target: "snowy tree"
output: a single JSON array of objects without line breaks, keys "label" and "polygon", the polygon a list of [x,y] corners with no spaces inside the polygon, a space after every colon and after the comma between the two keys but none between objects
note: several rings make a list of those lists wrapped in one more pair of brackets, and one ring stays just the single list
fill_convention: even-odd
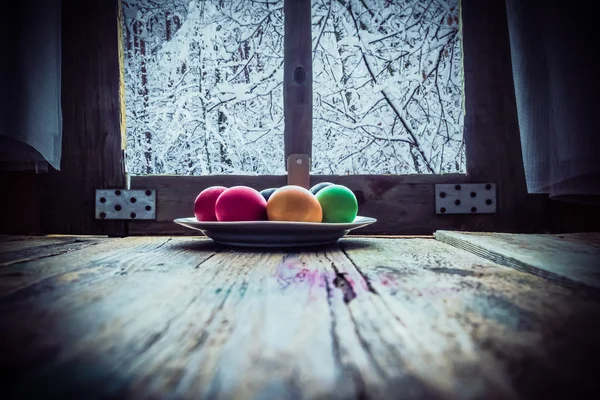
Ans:
[{"label": "snowy tree", "polygon": [[[200,1],[130,0],[123,3],[126,58],[127,150],[127,169],[133,174],[283,174],[283,0],[228,0]],[[461,68],[459,12],[457,1],[313,0],[313,174],[385,174],[454,172],[464,170],[462,73]]]}]

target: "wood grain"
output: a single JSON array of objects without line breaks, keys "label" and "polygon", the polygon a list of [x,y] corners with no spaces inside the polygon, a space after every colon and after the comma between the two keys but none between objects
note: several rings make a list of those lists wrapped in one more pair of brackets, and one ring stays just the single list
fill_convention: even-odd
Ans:
[{"label": "wood grain", "polygon": [[[112,252],[105,247],[92,256],[81,251],[77,259],[74,254],[62,255],[37,264],[46,276],[1,296],[0,317],[5,327],[12,327],[1,332],[3,357],[0,361],[0,368],[8,377],[16,376],[27,379],[13,381],[17,387],[22,384],[17,397],[31,397],[71,398],[102,377],[110,370],[118,375],[118,367],[123,357],[134,357],[155,339],[155,335],[183,304],[175,303],[175,309],[159,308],[155,314],[148,307],[157,305],[147,300],[177,299],[173,290],[189,280],[189,275],[182,276],[179,272],[190,271],[214,254],[215,246],[207,241],[186,240],[186,247],[179,247],[177,240],[168,238],[144,238],[141,242],[133,240],[112,240]],[[118,348],[119,338],[127,338],[129,323],[139,317],[144,321],[144,316],[150,317],[151,326],[140,324],[135,338],[129,337],[128,349]],[[112,337],[114,341],[104,341],[106,346],[93,351],[85,344]],[[107,380],[101,395],[106,396],[112,388]],[[39,387],[28,386],[27,381],[38,382]],[[96,398],[99,394],[90,389],[89,395]],[[34,265],[28,264],[28,270],[37,272]],[[78,359],[72,359],[72,353],[83,355]],[[19,315],[29,317],[19,321]],[[191,288],[186,293],[193,293],[195,288]],[[18,344],[13,348],[7,343]],[[120,383],[118,378],[112,384]],[[111,364],[102,364],[110,360]]]},{"label": "wood grain", "polygon": [[[468,399],[589,397],[599,387],[592,366],[599,355],[600,304],[583,293],[527,273],[508,268],[432,239],[343,239],[339,245],[317,248],[260,251],[215,246],[210,240],[188,238],[146,237],[101,239],[99,244],[56,256],[1,268],[2,282],[9,282],[0,293],[0,369],[7,383],[0,387],[11,398],[248,398],[299,398],[380,399],[463,398]],[[30,276],[23,281],[15,273],[20,270]]]},{"label": "wood grain", "polygon": [[[48,285],[52,286],[56,282],[68,282],[75,279],[80,275],[88,275],[88,270],[95,271],[103,270],[108,273],[121,274],[120,270],[114,268],[128,263],[133,257],[141,262],[150,262],[157,254],[161,255],[161,249],[168,244],[167,249],[184,239],[174,238],[154,238],[142,237],[125,240],[105,239],[91,246],[81,246],[69,252],[70,245],[65,245],[65,252],[48,255],[57,257],[40,257],[36,259],[18,261],[0,269],[0,296],[8,295],[24,290],[31,290],[35,291]],[[219,248],[210,241],[206,240],[199,240],[199,250],[204,246],[213,250]],[[190,239],[185,239],[189,243]]]},{"label": "wood grain", "polygon": [[[43,348],[52,344],[52,336],[69,334],[73,342],[63,346],[15,389],[24,396],[45,393],[62,396],[94,390],[134,398],[170,395],[187,398],[207,397],[224,398],[282,398],[281,395],[300,393],[313,398],[335,393],[332,387],[338,379],[332,348],[329,313],[318,311],[327,308],[327,290],[317,264],[313,265],[304,254],[245,252],[222,252],[200,264],[194,243],[183,243],[179,248],[186,256],[177,257],[175,245],[161,248],[163,256],[152,262],[147,259],[129,258],[127,273],[110,280],[96,278],[83,280],[82,285],[72,282],[67,293],[57,288],[53,300],[53,311],[32,312],[40,325],[61,319],[60,328],[39,338],[37,353],[43,353]],[[95,357],[95,369],[66,380],[62,378]],[[87,328],[83,324],[92,313],[95,318]],[[10,301],[13,311],[22,310],[15,301]],[[340,399],[348,392],[340,389]],[[38,301],[48,301],[50,294]]]},{"label": "wood grain", "polygon": [[[327,291],[323,279],[325,265],[312,262],[311,254],[279,252],[237,252],[220,253],[203,264],[201,270],[214,275],[214,280],[206,285],[195,306],[182,316],[181,324],[171,328],[164,343],[180,343],[170,351],[159,345],[131,368],[138,379],[130,392],[138,396],[159,397],[164,390],[174,390],[174,395],[186,398],[285,398],[293,397],[316,398],[344,398],[350,393],[343,385],[349,378],[341,376],[337,370],[330,329],[331,317],[327,310]],[[173,366],[179,374],[176,378],[170,370],[162,365]],[[191,327],[188,322],[191,317],[195,322]]]},{"label": "wood grain", "polygon": [[0,267],[5,267],[9,265],[45,258],[73,251],[97,244],[100,239],[94,238],[77,238],[73,237],[65,238],[37,238],[23,238],[22,240],[5,243],[0,239]]},{"label": "wood grain", "polygon": [[478,233],[439,231],[434,234],[437,240],[468,251],[497,263],[522,270],[554,280],[573,285],[582,284],[598,289],[600,295],[600,233],[594,234],[533,235],[494,233]]},{"label": "wood grain", "polygon": [[[342,241],[341,246],[353,263],[335,262],[338,268],[342,267],[357,294],[356,299],[350,303],[350,309],[363,324],[357,327],[367,335],[371,328],[365,317],[367,307],[376,307],[377,320],[385,321],[396,337],[391,350],[401,354],[409,370],[436,393],[448,398],[540,398],[587,397],[599,389],[595,373],[588,369],[600,354],[600,345],[596,338],[600,329],[600,303],[576,290],[560,286],[537,276],[501,266],[461,250],[448,248],[445,244],[426,239],[394,240],[359,239]],[[369,295],[361,297],[359,293],[368,291]],[[379,342],[368,340],[369,345]],[[387,353],[381,350],[381,358]]]},{"label": "wood grain", "polygon": [[31,248],[42,246],[46,246],[54,244],[69,243],[76,241],[92,240],[106,236],[82,236],[60,235],[39,236],[19,235],[0,235],[0,252],[16,251]]},{"label": "wood grain", "polygon": [[505,2],[501,0],[478,1],[474,0],[465,0],[461,2],[465,108],[464,135],[466,150],[467,173],[472,181],[495,182],[498,188],[498,211],[492,223],[481,227],[481,230],[511,232],[532,232],[532,228],[544,223],[543,208],[535,207],[532,197],[527,194],[523,164],[510,57],[510,47],[508,33]]},{"label": "wood grain", "polygon": [[61,171],[51,171],[42,177],[43,192],[42,197],[42,225],[44,233],[97,234],[124,235],[124,222],[95,220],[95,189],[125,187],[125,177],[122,146],[119,86],[118,16],[117,1],[93,0],[88,1],[66,0],[62,2],[62,100],[63,124]]}]

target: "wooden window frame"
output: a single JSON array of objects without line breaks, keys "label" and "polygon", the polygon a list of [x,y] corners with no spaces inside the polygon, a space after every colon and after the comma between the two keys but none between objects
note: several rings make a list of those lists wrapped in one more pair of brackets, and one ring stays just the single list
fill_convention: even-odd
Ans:
[{"label": "wooden window frame", "polygon": [[[311,176],[311,184],[327,180],[348,186],[358,194],[360,214],[376,217],[379,222],[364,229],[360,233],[411,234],[430,234],[440,229],[519,232],[573,230],[585,230],[590,227],[588,209],[549,202],[546,195],[528,195],[526,190],[515,101],[505,7],[504,0],[461,0],[465,111],[464,137],[466,149],[466,174],[422,175],[385,175]],[[132,176],[129,183],[131,188],[154,188],[158,190],[157,220],[150,222],[131,222],[94,220],[94,193],[96,189],[126,187],[128,182],[124,169],[123,57],[120,2],[101,0],[63,0],[63,152],[61,171],[52,171],[43,177],[41,183],[42,232],[54,233],[127,235],[132,234],[187,234],[191,233],[172,223],[173,218],[191,215],[193,199],[204,188],[216,184],[228,186],[243,184],[260,189],[286,184],[286,176]],[[493,182],[497,184],[497,213],[469,215],[436,215],[434,205],[434,184],[449,183]]]},{"label": "wooden window frame", "polygon": [[[364,229],[362,233],[411,234],[429,234],[438,229],[455,229],[459,227],[474,230],[498,229],[500,222],[514,219],[505,213],[518,191],[525,195],[525,186],[517,121],[506,26],[501,25],[505,2],[493,0],[491,5],[482,5],[480,1],[463,0],[462,12],[465,115],[464,137],[466,149],[466,174],[354,175],[311,175],[311,184],[328,181],[348,186],[358,195],[360,214],[378,218],[378,223]],[[191,214],[193,200],[201,189],[214,185],[246,185],[259,189],[282,186],[286,183],[286,176],[155,176],[131,176],[131,188],[157,188],[157,221],[129,224],[129,234],[180,234],[186,231],[172,223],[173,219]],[[307,0],[285,2],[285,16],[295,16],[286,20],[286,45],[284,66],[285,158],[290,154],[311,154],[312,138],[312,100],[299,105],[292,102],[299,96],[312,97],[312,81],[308,79],[305,85],[292,84],[293,70],[298,66],[310,66],[311,46],[306,46],[312,25],[303,23]],[[495,182],[498,186],[498,213],[491,215],[436,215],[434,203],[434,184],[439,183],[462,183],[466,182]],[[520,174],[521,179],[516,188],[512,185]],[[493,166],[495,160],[511,160]],[[498,96],[487,96],[491,92]]]}]

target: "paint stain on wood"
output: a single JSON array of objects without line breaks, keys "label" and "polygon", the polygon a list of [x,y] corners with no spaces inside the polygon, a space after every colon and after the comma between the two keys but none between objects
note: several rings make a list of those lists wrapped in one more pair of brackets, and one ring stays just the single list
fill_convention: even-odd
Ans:
[{"label": "paint stain on wood", "polygon": [[345,303],[349,303],[358,296],[357,295],[353,287],[352,283],[347,277],[345,273],[337,273],[333,281],[335,287],[339,289],[343,292],[343,298]]}]

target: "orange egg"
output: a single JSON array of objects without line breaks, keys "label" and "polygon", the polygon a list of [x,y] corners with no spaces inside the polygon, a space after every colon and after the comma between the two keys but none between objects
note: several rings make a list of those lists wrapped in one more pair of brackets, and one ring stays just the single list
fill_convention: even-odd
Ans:
[{"label": "orange egg", "polygon": [[323,217],[321,205],[313,194],[308,190],[299,186],[289,185],[276,190],[270,197],[267,203],[267,215],[269,220],[274,221],[316,222],[321,222]]}]

